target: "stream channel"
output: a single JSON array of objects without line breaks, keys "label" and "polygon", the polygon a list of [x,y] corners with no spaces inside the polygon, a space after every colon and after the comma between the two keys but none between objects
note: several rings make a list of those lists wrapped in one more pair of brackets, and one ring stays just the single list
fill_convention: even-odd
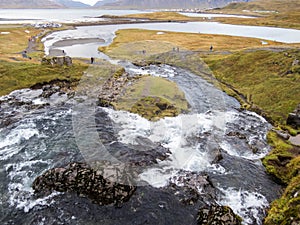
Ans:
[{"label": "stream channel", "polygon": [[[0,200],[1,224],[152,224],[196,224],[197,211],[201,203],[183,205],[168,187],[168,183],[174,183],[179,187],[188,186],[193,188],[203,197],[202,201],[209,201],[199,177],[206,176],[213,191],[213,201],[221,205],[228,205],[242,218],[244,224],[261,224],[270,202],[279,197],[281,188],[266,173],[260,160],[270,149],[266,141],[266,135],[271,126],[265,119],[252,112],[241,110],[237,101],[200,77],[186,70],[166,65],[152,65],[145,67],[138,67],[124,61],[113,60],[112,62],[123,66],[130,75],[145,74],[160,76],[175,82],[184,93],[190,105],[190,111],[179,116],[165,118],[155,122],[151,122],[135,114],[97,106],[95,96],[68,95],[59,89],[49,97],[44,95],[45,89],[26,89],[18,90],[0,98],[0,115],[2,119],[0,130]],[[167,159],[163,160],[156,159],[156,163],[141,169],[137,191],[128,202],[123,203],[121,207],[111,206],[101,206],[93,204],[90,200],[72,193],[60,193],[56,192],[44,197],[35,196],[31,187],[33,180],[39,175],[51,168],[63,166],[73,161],[84,162],[88,156],[80,142],[83,138],[92,139],[94,134],[98,143],[114,158],[122,159],[128,157],[138,160],[143,160],[144,155],[153,159],[158,154],[155,146],[161,146],[169,151]],[[106,43],[112,40],[113,36],[107,35]],[[79,102],[79,98],[87,100]],[[87,70],[86,76],[90,75]]]}]

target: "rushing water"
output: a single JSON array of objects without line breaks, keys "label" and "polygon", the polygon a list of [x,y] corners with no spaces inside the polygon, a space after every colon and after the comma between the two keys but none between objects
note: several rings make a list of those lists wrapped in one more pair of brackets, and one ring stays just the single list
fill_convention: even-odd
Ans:
[{"label": "rushing water", "polygon": [[[251,112],[239,110],[238,102],[201,78],[185,70],[166,65],[145,67],[141,68],[125,62],[115,62],[121,64],[129,74],[149,74],[166,78],[176,82],[185,95],[190,105],[190,111],[173,118],[165,118],[155,122],[151,122],[135,114],[96,106],[95,102],[83,101],[91,96],[69,95],[58,89],[49,97],[43,97],[43,89],[28,89],[18,90],[0,98],[1,117],[0,132],[0,185],[1,193],[0,214],[1,224],[151,224],[195,224],[196,209],[191,206],[184,205],[164,189],[172,179],[179,187],[184,185],[185,177],[192,173],[206,174],[216,191],[215,199],[219,204],[228,205],[244,219],[244,224],[261,224],[269,203],[279,196],[280,187],[268,177],[260,160],[269,150],[266,140],[266,133],[272,127],[263,118]],[[47,169],[66,165],[69,161],[86,161],[86,153],[81,147],[80,139],[87,136],[78,136],[78,130],[95,132],[108,152],[116,157],[123,156],[137,157],[142,149],[149,150],[149,143],[158,143],[171,151],[168,160],[158,160],[158,164],[143,168],[138,178],[141,183],[147,182],[150,186],[140,186],[132,198],[120,208],[113,206],[100,206],[93,204],[88,200],[71,193],[53,193],[45,198],[34,195],[31,185],[34,179]],[[113,39],[116,26],[102,26],[91,30],[87,27],[52,34],[44,39],[47,48],[51,48],[50,40],[58,40],[62,38],[79,38],[81,34],[88,38],[98,36],[105,39],[105,45]],[[87,118],[88,123],[77,126],[78,118]],[[88,69],[84,76],[90,78],[92,75]],[[199,193],[205,192],[196,184]],[[83,112],[81,106],[86,106],[87,110]],[[80,31],[80,35],[73,34]]]},{"label": "rushing water", "polygon": [[[185,93],[191,106],[190,112],[174,118],[166,118],[156,122],[150,122],[137,115],[122,111],[115,111],[111,109],[96,107],[96,112],[101,115],[97,123],[98,131],[107,148],[115,152],[124,148],[139,149],[149,142],[160,143],[165,147],[170,149],[170,158],[150,168],[146,168],[140,175],[140,179],[146,181],[154,187],[161,188],[167,185],[168,181],[180,173],[185,176],[183,171],[204,172],[208,174],[213,185],[218,192],[217,200],[220,204],[229,205],[245,220],[245,224],[260,224],[269,202],[278,196],[279,186],[270,180],[266,174],[263,167],[258,159],[268,152],[269,148],[266,142],[265,135],[270,126],[264,119],[251,112],[236,110],[240,106],[233,98],[229,97],[201,78],[181,69],[168,66],[152,66],[145,68],[140,68],[127,64],[127,71],[131,73],[137,73],[147,70],[155,76],[162,76],[175,81]],[[26,89],[12,92],[9,96],[1,97],[1,117],[3,121],[0,131],[1,179],[1,214],[2,224],[97,224],[101,221],[105,224],[129,224],[133,221],[140,221],[136,224],[143,224],[144,215],[154,213],[156,220],[162,221],[158,224],[186,224],[182,220],[182,215],[195,212],[183,207],[177,202],[170,202],[172,198],[169,194],[150,187],[140,187],[140,192],[150,197],[142,204],[134,197],[120,209],[116,209],[112,206],[97,206],[84,199],[68,194],[53,193],[52,195],[41,198],[34,196],[31,185],[36,176],[50,168],[64,165],[71,161],[80,161],[84,160],[73,130],[74,118],[78,104],[73,98],[61,93],[54,94],[49,98],[43,98],[41,89],[33,90]],[[221,148],[223,159],[213,164],[216,148]],[[164,212],[164,207],[157,208],[157,201],[165,202],[168,206],[168,210]],[[138,211],[134,213],[128,210],[132,207],[138,207]],[[182,213],[179,217],[171,214],[178,211]],[[154,224],[153,218],[148,218],[149,224]],[[237,131],[239,136],[229,135]],[[255,154],[251,149],[260,149]],[[187,224],[193,224],[192,220]]]}]

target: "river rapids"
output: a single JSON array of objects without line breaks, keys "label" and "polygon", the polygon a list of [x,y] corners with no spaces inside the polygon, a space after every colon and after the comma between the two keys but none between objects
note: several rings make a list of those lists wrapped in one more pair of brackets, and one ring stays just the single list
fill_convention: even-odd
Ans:
[{"label": "river rapids", "polygon": [[[261,224],[270,202],[279,196],[280,186],[273,182],[266,173],[260,160],[270,149],[266,141],[266,134],[271,127],[269,123],[255,113],[240,109],[239,103],[200,77],[182,69],[166,65],[150,66],[142,68],[129,64],[123,65],[128,73],[135,74],[145,73],[166,78],[176,82],[185,95],[190,105],[190,111],[179,116],[165,118],[155,122],[151,122],[135,114],[83,103],[77,95],[69,95],[59,90],[48,97],[43,96],[44,88],[38,89],[26,89],[18,90],[0,98],[1,119],[0,134],[0,185],[1,193],[0,214],[1,224],[149,224],[195,224],[196,210],[191,206],[183,206],[165,187],[171,182],[183,187],[191,174],[206,174],[215,190],[214,200],[221,205],[228,205],[242,218],[244,224]],[[98,206],[85,198],[72,193],[63,193],[55,192],[50,195],[42,197],[35,196],[31,186],[34,179],[48,169],[65,165],[70,162],[85,162],[89,157],[80,143],[81,138],[91,138],[89,129],[99,138],[101,146],[111,155],[119,160],[129,157],[133,160],[143,160],[143,154],[157,154],[157,143],[168,151],[168,158],[163,160],[157,159],[155,164],[141,168],[138,178],[139,186],[135,195],[120,207],[112,206]],[[195,182],[194,186],[200,194],[205,191]],[[85,118],[87,123],[80,123],[78,115]],[[88,121],[93,121],[90,128]]]}]

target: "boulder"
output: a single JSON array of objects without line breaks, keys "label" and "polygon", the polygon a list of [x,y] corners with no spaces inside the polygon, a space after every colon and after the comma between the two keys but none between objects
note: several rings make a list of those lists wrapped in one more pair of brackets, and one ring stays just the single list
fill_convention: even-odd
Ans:
[{"label": "boulder", "polygon": [[127,184],[122,184],[116,183],[108,179],[103,177],[103,171],[96,170],[84,163],[79,163],[75,162],[67,165],[67,166],[60,168],[54,168],[47,171],[43,174],[35,179],[32,186],[36,194],[43,195],[49,194],[53,191],[66,192],[73,192],[78,194],[81,196],[85,196],[92,200],[92,202],[102,205],[117,204],[122,203],[129,200],[133,193],[135,192],[136,188],[135,186]]},{"label": "boulder", "polygon": [[236,216],[231,208],[226,206],[220,206],[216,205],[216,206],[200,208],[198,213],[197,222],[198,225],[241,225],[241,219],[237,216]]},{"label": "boulder", "polygon": [[46,65],[50,65],[54,66],[56,65],[61,66],[65,65],[67,66],[71,66],[72,64],[72,58],[68,56],[54,56],[56,57],[48,58],[44,57],[41,62],[41,64]]},{"label": "boulder", "polygon": [[293,127],[297,129],[300,128],[300,103],[295,110],[291,113],[289,113],[287,120],[287,124],[292,126]]}]

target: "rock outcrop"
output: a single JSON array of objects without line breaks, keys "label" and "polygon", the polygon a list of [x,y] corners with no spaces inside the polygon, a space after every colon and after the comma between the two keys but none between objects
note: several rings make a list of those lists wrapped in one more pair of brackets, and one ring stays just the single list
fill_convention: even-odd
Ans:
[{"label": "rock outcrop", "polygon": [[224,206],[213,206],[209,208],[204,207],[199,210],[197,220],[197,224],[202,225],[238,225],[242,224],[240,218],[236,216],[230,207]]},{"label": "rock outcrop", "polygon": [[72,192],[76,193],[81,196],[85,196],[92,200],[95,203],[102,205],[117,204],[122,203],[128,201],[137,188],[132,185],[128,185],[115,183],[108,179],[103,177],[103,171],[99,170],[95,170],[88,165],[83,163],[78,163],[74,162],[67,165],[67,166],[60,168],[54,168],[47,171],[43,174],[35,179],[32,186],[36,193],[41,195],[45,195],[51,193],[52,191],[67,192]]},{"label": "rock outcrop", "polygon": [[72,58],[68,56],[63,56],[61,57],[44,58],[43,58],[41,63],[44,65],[49,65],[56,66],[54,65],[60,66],[67,65],[65,66],[70,66],[74,63],[72,63]]},{"label": "rock outcrop", "polygon": [[297,129],[298,128],[300,128],[300,103],[295,110],[291,113],[289,113],[287,120],[287,124],[292,126],[293,127]]}]

